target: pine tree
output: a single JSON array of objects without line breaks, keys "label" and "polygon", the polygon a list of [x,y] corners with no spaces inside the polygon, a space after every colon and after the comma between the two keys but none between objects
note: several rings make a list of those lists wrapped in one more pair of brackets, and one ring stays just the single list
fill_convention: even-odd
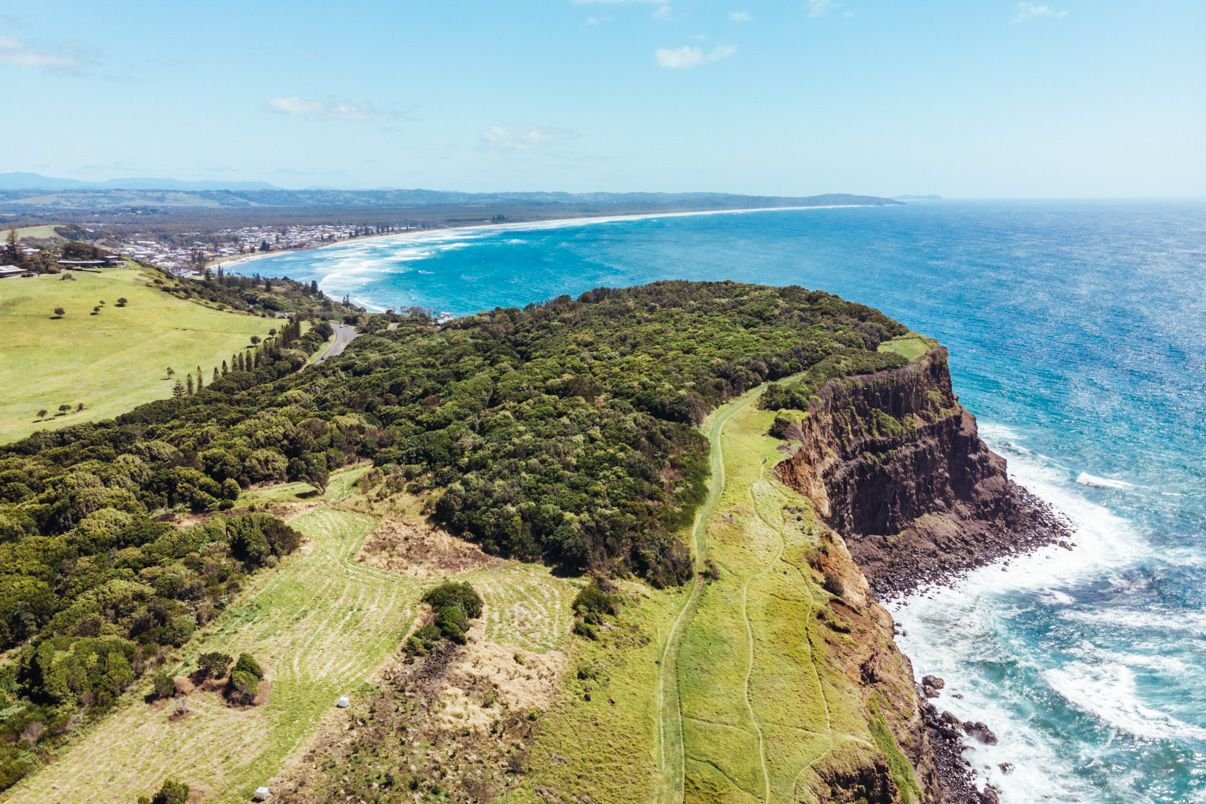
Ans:
[{"label": "pine tree", "polygon": [[[223,376],[227,375],[229,371],[227,361],[223,359],[221,366],[221,373]],[[214,370],[217,371],[217,369]]]},{"label": "pine tree", "polygon": [[196,388],[198,392],[203,389],[204,385],[203,374],[199,366],[197,369],[197,377]]},{"label": "pine tree", "polygon": [[213,375],[212,377],[211,384],[216,383],[219,379],[219,370],[216,366],[213,371]]},{"label": "pine tree", "polygon": [[183,385],[180,380],[176,380],[174,385],[172,394],[173,398],[182,398],[185,394],[185,389]]},{"label": "pine tree", "polygon": [[186,375],[187,382],[186,385],[186,393],[191,396],[194,392],[194,382],[191,373]]}]

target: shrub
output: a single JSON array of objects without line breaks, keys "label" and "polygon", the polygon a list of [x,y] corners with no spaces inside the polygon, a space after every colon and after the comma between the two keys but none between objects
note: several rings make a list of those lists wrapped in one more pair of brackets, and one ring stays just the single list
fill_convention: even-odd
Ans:
[{"label": "shrub", "polygon": [[164,672],[160,672],[154,675],[152,683],[152,698],[157,699],[165,699],[175,696],[175,684],[171,676]]},{"label": "shrub", "polygon": [[187,784],[169,779],[165,781],[163,785],[158,792],[154,794],[150,800],[152,804],[186,804],[190,793],[190,788]]},{"label": "shrub", "polygon": [[829,593],[837,597],[844,597],[845,591],[844,584],[840,577],[828,570],[825,574],[822,586]]},{"label": "shrub", "polygon": [[475,619],[481,616],[483,603],[482,599],[469,583],[465,582],[458,583],[446,582],[428,591],[423,597],[423,601],[429,604],[434,610],[440,610],[447,606],[458,606],[469,619]]},{"label": "shrub", "polygon": [[243,672],[251,674],[258,680],[264,678],[264,673],[261,667],[255,658],[247,653],[240,653],[233,672]]},{"label": "shrub", "polygon": [[248,671],[236,669],[231,674],[227,689],[227,698],[235,703],[248,704],[252,703],[259,690],[260,677]]},{"label": "shrub", "polygon": [[796,424],[793,418],[782,413],[776,415],[768,433],[773,437],[785,440],[789,438],[790,429]]},{"label": "shrub", "polygon": [[424,655],[438,648],[445,640],[464,645],[471,620],[481,616],[483,604],[481,597],[468,583],[446,582],[426,592],[422,600],[430,605],[435,614],[433,621],[419,629],[406,643],[405,650],[411,656]]},{"label": "shrub", "polygon": [[592,578],[590,582],[578,593],[572,604],[573,611],[585,622],[595,624],[602,622],[605,616],[614,616],[618,611],[618,603],[615,596],[605,591],[600,585],[597,579]]},{"label": "shrub", "polygon": [[232,657],[226,654],[218,652],[208,652],[198,657],[198,672],[202,678],[211,678],[215,679],[225,677],[231,665]]}]

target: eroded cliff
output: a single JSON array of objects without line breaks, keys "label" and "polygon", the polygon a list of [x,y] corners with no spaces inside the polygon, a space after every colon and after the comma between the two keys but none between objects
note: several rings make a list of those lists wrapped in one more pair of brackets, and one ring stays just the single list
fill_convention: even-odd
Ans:
[{"label": "eroded cliff", "polygon": [[[806,413],[787,430],[794,449],[775,469],[781,480],[811,500],[821,518],[832,530],[816,553],[814,567],[840,592],[828,614],[852,639],[833,643],[863,696],[871,722],[879,717],[909,761],[923,800],[941,802],[994,801],[994,791],[976,791],[969,767],[961,757],[962,744],[958,730],[942,719],[916,686],[911,665],[892,640],[892,618],[866,590],[881,598],[908,592],[1002,557],[1069,536],[1066,527],[1053,511],[1007,477],[1005,460],[990,450],[978,437],[975,417],[961,406],[952,389],[945,348],[937,347],[902,368],[830,381],[814,396]],[[814,790],[821,800],[842,801],[852,788],[868,801],[913,800],[901,776],[877,759],[830,768],[830,783]]]},{"label": "eroded cliff", "polygon": [[1005,460],[980,441],[974,416],[960,405],[951,387],[946,350],[940,347],[899,369],[831,381],[821,388],[794,433],[800,447],[776,468],[780,479],[812,500],[823,519],[845,538],[851,553],[879,596],[902,594],[1003,556],[1032,549],[1039,544],[1066,538],[1067,530],[1051,509],[1007,477]]}]

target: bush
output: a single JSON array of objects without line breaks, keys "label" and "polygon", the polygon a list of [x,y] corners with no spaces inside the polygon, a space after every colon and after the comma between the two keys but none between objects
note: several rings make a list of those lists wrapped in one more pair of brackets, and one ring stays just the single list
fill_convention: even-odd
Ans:
[{"label": "bush", "polygon": [[790,429],[796,424],[795,420],[791,417],[782,413],[776,415],[768,434],[773,437],[786,440],[790,437]]},{"label": "bush", "polygon": [[833,595],[840,598],[844,597],[845,591],[844,584],[840,577],[830,571],[826,571],[822,585],[823,589]]},{"label": "bush", "polygon": [[227,698],[233,702],[243,704],[251,704],[258,693],[259,689],[260,677],[248,671],[235,669],[231,674],[227,689]]},{"label": "bush", "polygon": [[215,679],[225,677],[231,665],[232,657],[226,654],[218,652],[208,652],[198,657],[198,672],[203,679],[208,678]]},{"label": "bush", "polygon": [[258,680],[264,678],[264,673],[260,665],[254,657],[247,653],[240,653],[233,672],[243,672],[251,674]]},{"label": "bush", "polygon": [[157,699],[164,699],[173,697],[175,694],[175,684],[171,676],[164,672],[156,673],[152,682],[152,698]]},{"label": "bush", "polygon": [[440,647],[445,640],[464,645],[471,620],[481,616],[483,604],[481,597],[468,583],[446,582],[426,592],[422,599],[433,609],[435,615],[433,621],[419,629],[406,643],[405,650],[411,656],[424,655]]},{"label": "bush", "polygon": [[590,582],[576,596],[572,604],[573,611],[586,623],[595,624],[601,623],[605,616],[615,616],[618,612],[618,602],[615,596],[605,591],[600,585],[597,579],[592,578]]},{"label": "bush", "polygon": [[428,591],[422,599],[437,611],[447,606],[455,606],[460,608],[469,619],[475,619],[481,616],[483,604],[482,599],[469,583],[465,582],[458,583],[446,582]]},{"label": "bush", "polygon": [[169,779],[165,781],[163,785],[160,789],[151,799],[151,804],[186,804],[190,793],[190,788],[187,784]]}]

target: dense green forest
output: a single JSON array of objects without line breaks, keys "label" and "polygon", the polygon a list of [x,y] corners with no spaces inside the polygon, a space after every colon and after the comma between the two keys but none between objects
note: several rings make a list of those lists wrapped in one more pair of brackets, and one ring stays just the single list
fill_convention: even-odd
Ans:
[{"label": "dense green forest", "polygon": [[[688,550],[676,536],[705,492],[707,443],[696,427],[712,407],[761,383],[795,374],[855,373],[883,367],[875,347],[906,329],[873,310],[821,292],[723,283],[665,282],[627,290],[598,290],[519,309],[499,309],[440,325],[419,313],[404,318],[394,332],[375,319],[344,356],[298,372],[330,330],[322,324],[294,342],[268,341],[240,365],[197,393],[147,404],[113,420],[39,434],[0,450],[0,648],[17,648],[1,686],[9,701],[0,728],[12,746],[34,721],[44,729],[64,729],[77,710],[107,705],[166,646],[177,645],[227,601],[243,575],[294,549],[296,534],[268,515],[231,512],[182,530],[155,520],[171,510],[207,513],[230,510],[242,487],[297,479],[323,488],[330,470],[366,457],[381,467],[390,489],[432,493],[434,519],[494,552],[582,571],[633,573],[658,586],[682,582],[691,574]],[[785,404],[800,405],[803,386],[780,390]]]}]

